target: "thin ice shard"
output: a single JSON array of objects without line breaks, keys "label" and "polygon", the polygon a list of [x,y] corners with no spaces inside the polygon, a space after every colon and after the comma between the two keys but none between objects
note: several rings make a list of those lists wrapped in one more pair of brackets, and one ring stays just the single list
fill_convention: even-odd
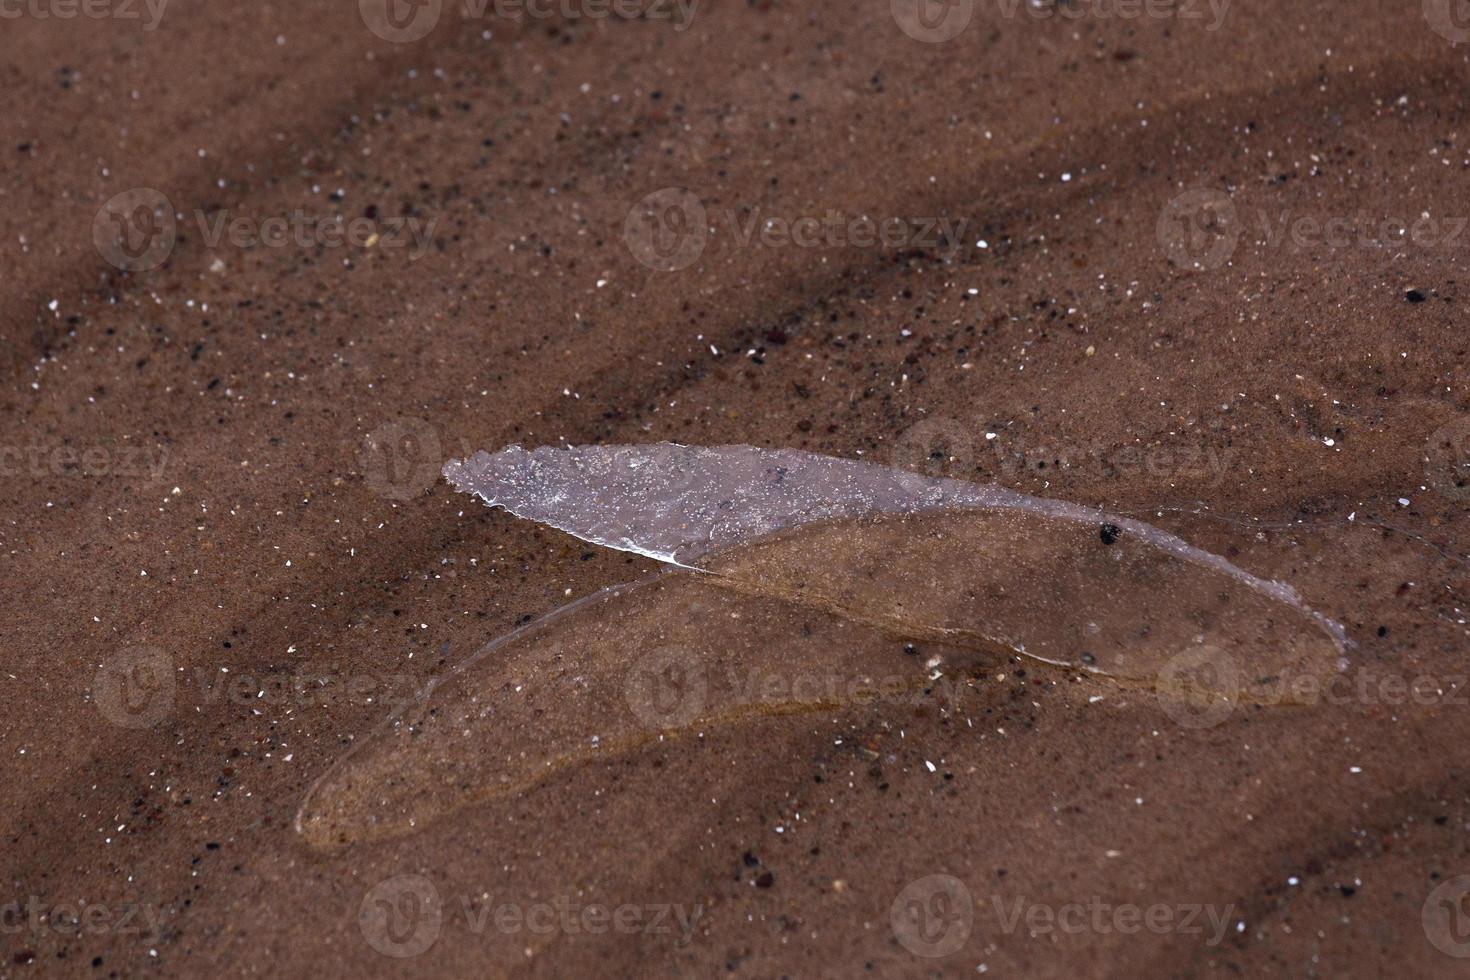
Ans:
[{"label": "thin ice shard", "polygon": [[448,466],[449,478],[498,505],[593,541],[653,556],[699,573],[674,570],[579,600],[482,648],[342,758],[312,786],[295,826],[312,845],[327,848],[409,831],[466,806],[517,796],[577,765],[609,764],[653,744],[726,727],[771,725],[792,714],[866,712],[902,719],[917,707],[958,704],[974,696],[968,681],[1014,653],[1150,690],[1193,694],[1206,712],[1219,703],[1290,701],[1296,681],[1319,681],[1341,669],[1342,628],[1302,605],[1285,585],[1261,580],[1154,527],[1069,504],[797,452],[662,446],[505,452]]},{"label": "thin ice shard", "polygon": [[974,653],[941,644],[925,644],[925,662],[902,653],[902,644],[883,631],[802,603],[726,590],[716,576],[672,573],[594,594],[489,645],[342,758],[312,787],[297,816],[296,828],[312,846],[327,848],[407,832],[469,805],[515,797],[579,764],[617,765],[623,754],[725,726],[761,725],[774,718],[823,711],[840,712],[856,701],[898,710],[935,702],[966,682],[960,672],[938,685],[924,663],[936,656],[961,667]]},{"label": "thin ice shard", "polygon": [[770,450],[744,445],[705,447],[663,444],[524,449],[516,446],[447,463],[442,472],[451,484],[517,516],[552,526],[589,542],[686,567],[699,567],[703,556],[783,530],[833,519],[971,509],[993,509],[1100,527],[1105,523],[1182,560],[1215,570],[1314,619],[1342,650],[1348,646],[1343,626],[1309,609],[1289,585],[1256,577],[1218,556],[1146,523],[1074,503],[1035,497],[1002,487],[935,478],[872,463],[829,457],[790,449]]}]

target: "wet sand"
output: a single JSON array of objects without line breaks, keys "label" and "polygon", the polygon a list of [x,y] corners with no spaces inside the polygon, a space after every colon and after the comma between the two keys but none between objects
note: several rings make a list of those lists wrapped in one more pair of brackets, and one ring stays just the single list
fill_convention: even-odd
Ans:
[{"label": "wet sand", "polygon": [[[911,38],[887,4],[709,3],[685,21],[568,15],[519,22],[448,5],[423,39],[384,41],[355,4],[173,3],[158,18],[6,18],[0,109],[0,321],[8,370],[0,533],[7,575],[0,769],[0,976],[404,975],[443,976],[1448,976],[1470,955],[1470,828],[1467,526],[1467,46],[1415,3],[1231,3],[1224,15],[1125,17],[1087,3],[1070,19],[977,0],[965,29],[945,41]],[[954,652],[927,693],[790,712],[740,712],[693,734],[615,745],[407,831],[321,848],[292,824],[309,788],[403,700],[507,632],[659,566],[483,507],[437,478],[444,460],[483,448],[662,441],[805,448],[1097,506],[1158,526],[1261,577],[1284,581],[1349,632],[1347,673],[1305,704],[1179,705],[1142,686],[984,651]],[[782,627],[862,652],[862,670],[912,677],[936,651],[891,635],[884,644],[784,610],[742,641],[782,660]],[[119,251],[107,202],[140,187],[166,199],[173,234],[124,199],[131,249]]]}]

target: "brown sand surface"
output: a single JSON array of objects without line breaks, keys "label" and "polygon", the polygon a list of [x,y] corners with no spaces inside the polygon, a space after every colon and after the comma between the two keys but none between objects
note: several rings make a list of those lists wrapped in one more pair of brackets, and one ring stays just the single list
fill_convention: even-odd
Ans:
[{"label": "brown sand surface", "polygon": [[[0,334],[7,377],[0,456],[0,546],[6,583],[0,691],[0,976],[1456,976],[1470,968],[1470,595],[1470,375],[1470,23],[1439,0],[1232,0],[1217,19],[1208,4],[957,2],[970,22],[952,39],[920,41],[900,28],[909,4],[704,0],[689,19],[603,17],[580,3],[544,19],[474,16],[447,0],[426,37],[398,44],[370,31],[374,3],[170,1],[150,31],[148,6],[103,0],[100,17],[50,17],[66,0],[26,0],[0,20]],[[920,695],[734,715],[695,733],[610,747],[405,831],[320,847],[292,825],[309,787],[411,692],[508,631],[658,566],[482,507],[436,478],[443,460],[486,447],[666,441],[798,448],[1012,487],[1141,518],[1296,590],[1350,633],[1347,673],[1307,704],[1233,703],[1203,718],[1141,686],[972,650]],[[127,208],[142,269],[119,253],[106,202],[140,187],[167,200],[154,225]],[[883,647],[784,608],[770,622],[863,652],[863,671],[882,669]],[[860,217],[909,221],[904,241],[854,242]],[[679,261],[651,260],[638,202],[665,190],[653,237]],[[892,636],[891,670],[912,675],[929,653]],[[340,216],[377,236],[344,243],[320,232]],[[262,243],[251,236],[273,217],[306,230]],[[824,230],[797,244],[781,229],[809,217]],[[782,658],[782,631],[766,628],[759,648]]]}]

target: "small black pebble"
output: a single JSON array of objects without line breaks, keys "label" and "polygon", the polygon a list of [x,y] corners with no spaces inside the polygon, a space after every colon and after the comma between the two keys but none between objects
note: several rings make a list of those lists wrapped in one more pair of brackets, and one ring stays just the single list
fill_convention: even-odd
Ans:
[{"label": "small black pebble", "polygon": [[904,652],[906,655],[913,656],[917,655],[918,651],[915,645],[911,643],[904,644]]},{"label": "small black pebble", "polygon": [[748,867],[753,867],[759,864],[758,858],[751,851],[746,851],[744,854],[742,859],[744,864]]},{"label": "small black pebble", "polygon": [[1388,628],[1385,626],[1379,626],[1377,629],[1377,637],[1385,637],[1388,632]]},{"label": "small black pebble", "polygon": [[1426,296],[1418,290],[1410,290],[1404,295],[1408,302],[1413,303],[1421,303],[1426,300]]},{"label": "small black pebble", "polygon": [[774,875],[771,871],[766,871],[755,879],[755,883],[757,887],[765,889],[772,888],[774,881]]},{"label": "small black pebble", "polygon": [[1340,891],[1344,897],[1351,897],[1355,894],[1356,888],[1352,886],[1344,885],[1340,885]]},{"label": "small black pebble", "polygon": [[1110,545],[1115,542],[1121,533],[1121,529],[1115,525],[1110,523],[1104,523],[1100,529],[1100,539],[1104,545]]}]

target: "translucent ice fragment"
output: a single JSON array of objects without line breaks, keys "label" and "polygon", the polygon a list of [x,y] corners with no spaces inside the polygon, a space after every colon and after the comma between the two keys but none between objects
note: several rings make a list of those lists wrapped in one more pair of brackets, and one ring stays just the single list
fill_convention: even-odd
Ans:
[{"label": "translucent ice fragment", "polygon": [[906,697],[1016,653],[1155,690],[1173,687],[1201,695],[1206,717],[1220,700],[1288,700],[1294,681],[1322,679],[1339,669],[1342,628],[1304,607],[1287,587],[1260,579],[1149,525],[1004,490],[938,480],[801,453],[655,446],[604,450],[513,450],[449,467],[451,478],[495,503],[586,538],[696,568],[604,591],[491,643],[343,758],[314,786],[297,817],[298,830],[323,848],[409,830],[467,805],[513,796],[570,766],[614,759],[650,741],[798,712],[855,710],[862,704],[902,714]]},{"label": "translucent ice fragment", "polygon": [[[904,654],[902,641],[876,628],[796,602],[729,591],[711,576],[674,573],[601,592],[490,645],[342,759],[312,787],[295,821],[307,841],[321,849],[406,832],[465,806],[511,797],[573,765],[617,761],[622,755],[647,743],[784,714],[841,709],[851,704],[933,697],[934,680],[924,661]],[[971,654],[936,643],[924,653],[953,663]]]},{"label": "translucent ice fragment", "polygon": [[[1336,671],[1341,653],[1332,631],[1323,629],[1314,615],[1281,602],[1272,592],[1254,589],[1210,563],[1188,561],[1143,535],[1121,532],[1105,544],[1097,526],[1026,509],[972,508],[949,511],[892,515],[806,525],[700,559],[701,565],[726,587],[805,603],[906,636],[977,649],[1000,650],[1153,688],[1179,656],[1207,647],[1222,664],[1237,665],[1248,678],[1320,680]],[[1218,693],[1233,698],[1253,695],[1240,679],[1230,679]]]},{"label": "translucent ice fragment", "polygon": [[1124,535],[1188,562],[1212,569],[1314,619],[1342,648],[1347,642],[1341,625],[1308,609],[1289,585],[1257,577],[1152,525],[1078,504],[1032,496],[1002,487],[929,477],[877,464],[824,456],[791,449],[770,450],[741,445],[704,447],[664,444],[523,449],[516,446],[447,463],[443,472],[451,484],[515,515],[543,523],[590,542],[687,567],[698,567],[701,556],[781,530],[835,518],[972,509],[1037,516],[1099,529],[1106,523]]}]

